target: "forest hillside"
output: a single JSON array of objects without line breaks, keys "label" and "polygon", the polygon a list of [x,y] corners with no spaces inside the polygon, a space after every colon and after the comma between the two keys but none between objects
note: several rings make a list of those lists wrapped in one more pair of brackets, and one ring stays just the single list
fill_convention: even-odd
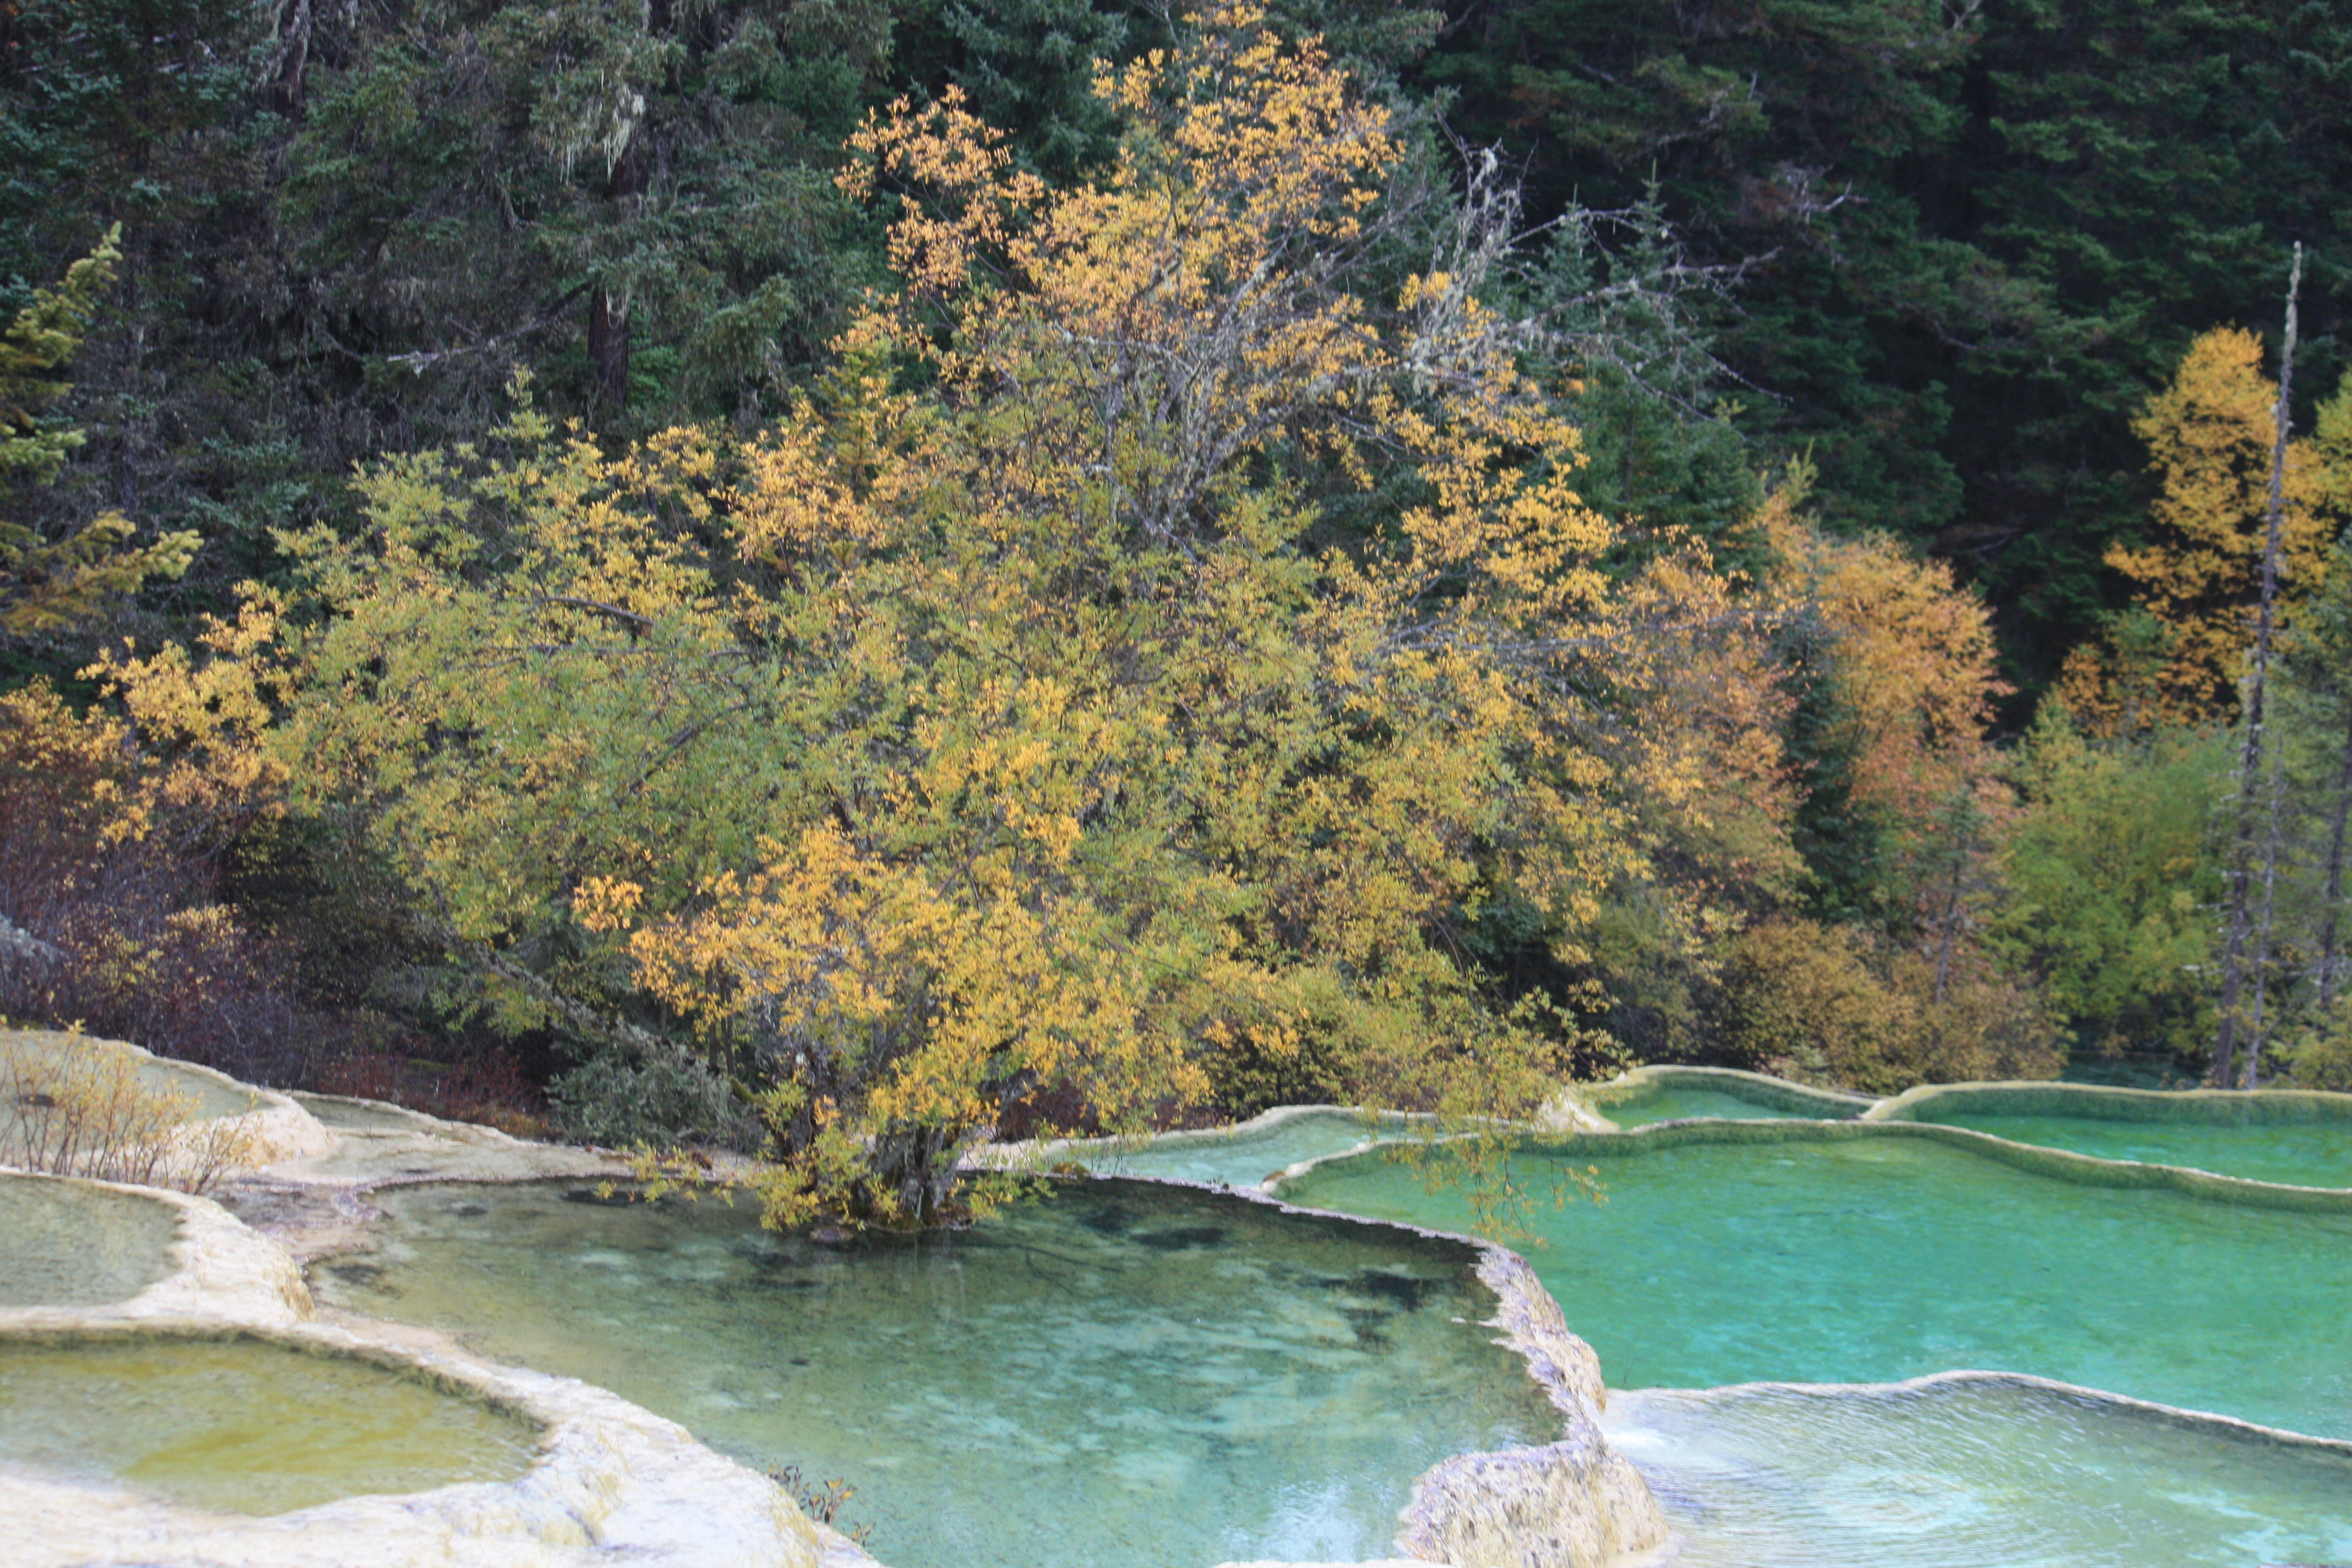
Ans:
[{"label": "forest hillside", "polygon": [[1857,1089],[2077,1071],[2352,1089],[2342,921],[2352,751],[2352,394],[2344,348],[2352,26],[2323,6],[1534,0],[1428,11],[1307,1],[1169,11],[1067,0],[395,2],[22,0],[0,26],[0,1011],[130,1038],[255,1079],[384,1096],[607,1143],[705,1139],[769,1152],[778,1211],[930,1218],[972,1137],[1171,1125],[1310,1100],[1516,1115],[1562,1079],[1638,1060],[1724,1062]]}]

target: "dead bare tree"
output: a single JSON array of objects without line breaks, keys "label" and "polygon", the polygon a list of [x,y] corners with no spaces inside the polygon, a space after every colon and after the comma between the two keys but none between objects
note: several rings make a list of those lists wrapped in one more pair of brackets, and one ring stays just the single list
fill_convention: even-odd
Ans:
[{"label": "dead bare tree", "polygon": [[[2299,241],[2294,247],[2286,306],[2254,639],[2244,703],[2243,736],[2233,810],[2234,825],[2225,951],[2213,1071],[2216,1088],[2236,1087],[2238,1050],[2243,1040],[2250,1066],[2259,1061],[2261,1015],[2278,848],[2278,801],[2274,773],[2265,773],[2267,681],[2275,627],[2278,572],[2284,526],[2284,479],[2289,436],[2292,373],[2296,344],[2303,252]],[[2261,910],[2252,907],[2260,811],[2257,791],[2270,789],[2267,834],[2263,834],[2264,890]]]}]

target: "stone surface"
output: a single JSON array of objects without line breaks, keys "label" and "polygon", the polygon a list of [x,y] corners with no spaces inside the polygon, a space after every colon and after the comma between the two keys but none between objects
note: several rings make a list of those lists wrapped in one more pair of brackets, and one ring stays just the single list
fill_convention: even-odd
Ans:
[{"label": "stone surface", "polygon": [[[399,1497],[357,1497],[266,1518],[217,1514],[171,1504],[126,1489],[0,1470],[0,1563],[10,1568],[573,1568],[622,1563],[655,1568],[872,1568],[872,1560],[844,1536],[810,1521],[774,1483],[697,1444],[685,1429],[587,1384],[488,1363],[435,1333],[352,1318],[320,1322],[294,1256],[213,1202],[173,1192],[87,1183],[177,1210],[172,1273],[122,1301],[99,1307],[28,1306],[0,1310],[0,1334],[91,1328],[242,1329],[325,1353],[367,1356],[470,1389],[526,1414],[545,1429],[541,1458],[519,1481],[452,1486]],[[402,1114],[382,1131],[331,1130],[287,1096],[271,1096],[247,1117],[272,1165],[233,1176],[221,1194],[274,1226],[307,1253],[331,1248],[367,1219],[366,1191],[381,1183],[425,1179],[508,1180],[618,1172],[605,1156],[520,1142],[499,1133]],[[0,1181],[76,1181],[2,1172]]]},{"label": "stone surface", "polygon": [[1563,1436],[1551,1446],[1455,1457],[1422,1476],[1403,1517],[1399,1546],[1421,1559],[1446,1561],[1460,1568],[1602,1568],[1664,1543],[1668,1523],[1637,1470],[1608,1444],[1597,1421],[1606,1399],[1598,1357],[1590,1345],[1569,1331],[1559,1308],[1522,1258],[1489,1244],[1479,1273],[1502,1303],[1492,1325],[1502,1331],[1502,1342],[1519,1353],[1563,1417]]}]

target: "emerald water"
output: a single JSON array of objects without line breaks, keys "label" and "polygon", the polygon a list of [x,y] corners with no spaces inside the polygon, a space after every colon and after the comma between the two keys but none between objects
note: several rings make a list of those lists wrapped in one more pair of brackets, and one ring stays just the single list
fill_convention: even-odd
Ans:
[{"label": "emerald water", "polygon": [[1645,1068],[1591,1091],[1592,1108],[1624,1130],[1675,1120],[1848,1120],[1871,1107],[1871,1099],[1722,1069],[1664,1066]]},{"label": "emerald water", "polygon": [[1917,1120],[1973,1130],[2016,1142],[2063,1149],[2104,1158],[2192,1167],[2214,1173],[2287,1184],[2352,1188],[2352,1122],[2252,1122],[2231,1126],[2196,1121],[2116,1120],[2084,1116],[1984,1114],[1972,1111],[1937,1112],[1930,1109]]},{"label": "emerald water", "polygon": [[123,1301],[172,1273],[170,1250],[178,1235],[179,1212],[168,1203],[60,1179],[15,1174],[0,1177],[0,1307],[96,1306]]},{"label": "emerald water", "polygon": [[2281,1443],[2216,1423],[2195,1425],[2063,1391],[1995,1380],[1939,1380],[1922,1386],[1866,1392],[1768,1388],[1613,1394],[1602,1421],[1610,1439],[1641,1468],[1683,1542],[1673,1568],[2221,1568],[2352,1562],[2352,1453]]},{"label": "emerald water", "polygon": [[319,1293],[340,1306],[452,1330],[485,1352],[593,1382],[682,1423],[704,1442],[757,1467],[796,1463],[809,1479],[845,1479],[857,1489],[843,1518],[872,1525],[870,1550],[895,1568],[1198,1568],[1229,1559],[1350,1560],[1386,1557],[1414,1476],[1453,1452],[1551,1440],[1559,1423],[1519,1363],[1476,1324],[1494,1310],[1467,1246],[1277,1209],[1197,1189],[1098,1180],[1076,1184],[968,1232],[828,1244],[761,1230],[748,1212],[718,1205],[598,1203],[589,1189],[545,1184],[409,1187],[380,1193],[379,1250],[318,1269]]},{"label": "emerald water", "polygon": [[[1895,1135],[1764,1142],[1666,1142],[1655,1136],[1580,1139],[1517,1155],[1520,1176],[1549,1188],[1555,1170],[1597,1164],[1608,1201],[1539,1211],[1530,1222],[1547,1244],[1525,1250],[1575,1331],[1594,1344],[1612,1386],[1701,1388],[1758,1381],[1885,1383],[1957,1368],[2019,1372],[2329,1437],[2352,1435],[2352,1215],[2248,1208],[2167,1191],[2072,1184],[1927,1138]],[[1470,1229],[1474,1219],[1460,1194],[1427,1192],[1414,1173],[1374,1154],[1319,1166],[1281,1189],[1290,1202],[1447,1229]]]},{"label": "emerald water", "polygon": [[1677,1086],[1640,1089],[1618,1100],[1597,1106],[1601,1113],[1624,1129],[1679,1119],[1706,1118],[1741,1120],[1798,1119],[1822,1115],[1821,1111],[1780,1109],[1718,1089]]},{"label": "emerald water", "polygon": [[534,1460],[538,1433],[524,1420],[365,1362],[314,1354],[255,1338],[206,1339],[143,1335],[89,1340],[0,1338],[0,1466],[52,1478],[126,1486],[184,1505],[227,1512],[270,1515],[358,1494],[412,1492],[457,1482],[509,1480],[521,1476]]},{"label": "emerald water", "polygon": [[1301,1110],[1264,1126],[1232,1131],[1168,1135],[1129,1146],[1105,1143],[1072,1151],[1076,1158],[1096,1173],[1254,1187],[1296,1163],[1326,1157],[1412,1136],[1406,1119],[1391,1114],[1370,1120],[1362,1113],[1333,1108]]}]

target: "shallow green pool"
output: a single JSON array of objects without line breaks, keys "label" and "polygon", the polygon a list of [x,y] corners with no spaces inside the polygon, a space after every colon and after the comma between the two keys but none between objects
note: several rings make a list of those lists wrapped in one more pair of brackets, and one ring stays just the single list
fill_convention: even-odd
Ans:
[{"label": "shallow green pool", "polygon": [[[1702,1388],[1754,1381],[1886,1382],[1958,1368],[2021,1372],[2326,1436],[2352,1436],[2352,1217],[2242,1207],[2164,1191],[2070,1184],[1930,1139],[1892,1133],[1821,1141],[1677,1143],[1596,1136],[1519,1157],[1522,1173],[1540,1184],[1563,1163],[1599,1165],[1607,1205],[1573,1204],[1535,1220],[1548,1243],[1528,1256],[1576,1331],[1594,1344],[1612,1386]],[[1473,1217],[1458,1194],[1428,1193],[1414,1173],[1374,1154],[1322,1166],[1281,1189],[1288,1201],[1449,1229],[1471,1229]]]},{"label": "shallow green pool", "polygon": [[414,1492],[453,1483],[515,1479],[535,1461],[539,1431],[520,1418],[362,1361],[315,1354],[254,1338],[212,1339],[144,1335],[91,1340],[0,1339],[0,1465],[79,1481],[122,1485],[179,1503],[220,1511],[270,1515],[358,1494]]},{"label": "shallow green pool", "polygon": [[172,1273],[171,1249],[179,1236],[180,1211],[166,1202],[62,1179],[24,1175],[0,1177],[0,1307],[98,1306],[123,1301]]},{"label": "shallow green pool", "polygon": [[1600,1112],[1624,1129],[1679,1119],[1706,1118],[1741,1120],[1809,1118],[1824,1114],[1816,1110],[1782,1109],[1717,1089],[1677,1086],[1641,1089],[1620,1100],[1599,1106]]},{"label": "shallow green pool", "polygon": [[1858,1116],[1874,1102],[1868,1098],[1817,1089],[1749,1073],[1706,1068],[1656,1066],[1641,1068],[1591,1091],[1591,1108],[1624,1130],[1676,1120],[1848,1120]]},{"label": "shallow green pool", "polygon": [[1413,1477],[1453,1452],[1551,1439],[1559,1425],[1516,1357],[1489,1343],[1492,1298],[1475,1279],[1472,1248],[1184,1188],[1108,1181],[1080,1184],[970,1232],[829,1245],[761,1231],[747,1212],[718,1205],[599,1204],[588,1190],[549,1185],[413,1187],[383,1193],[381,1250],[318,1271],[322,1296],[372,1314],[455,1328],[488,1352],[593,1382],[683,1423],[705,1442],[756,1466],[797,1463],[811,1479],[845,1478],[857,1489],[844,1518],[873,1525],[871,1551],[893,1568],[1197,1568],[1230,1559],[1354,1560],[1386,1556]]},{"label": "shallow green pool", "polygon": [[1389,1115],[1373,1119],[1354,1110],[1317,1109],[1299,1110],[1265,1126],[1232,1131],[1170,1135],[1132,1145],[1102,1144],[1078,1147],[1071,1152],[1077,1161],[1099,1174],[1255,1186],[1294,1163],[1411,1137],[1411,1126],[1402,1116]]},{"label": "shallow green pool", "polygon": [[1917,1120],[1977,1131],[2012,1141],[2063,1149],[2103,1158],[2186,1166],[2221,1174],[2289,1184],[2352,1188],[2352,1122],[2279,1122],[2220,1125],[2190,1121],[2128,1121],[2059,1115],[2009,1115],[1960,1111],[1937,1113],[1928,1110]]},{"label": "shallow green pool", "polygon": [[2352,1454],[2277,1442],[2216,1424],[2189,1426],[2156,1415],[2030,1384],[1969,1380],[1868,1393],[1772,1388],[1613,1394],[1603,1423],[1611,1440],[1640,1467],[1684,1542],[1674,1568],[2249,1568],[2254,1564],[2352,1563]]}]

